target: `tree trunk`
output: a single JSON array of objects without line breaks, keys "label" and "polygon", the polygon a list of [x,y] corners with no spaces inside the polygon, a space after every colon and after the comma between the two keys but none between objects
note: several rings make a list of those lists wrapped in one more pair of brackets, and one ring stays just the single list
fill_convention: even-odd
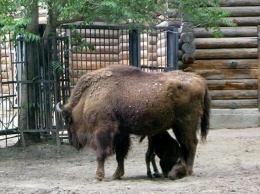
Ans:
[{"label": "tree trunk", "polygon": [[[36,103],[35,98],[36,100],[33,83],[29,84],[25,83],[21,85],[22,88],[21,101],[20,124],[20,126],[21,130],[25,130],[36,129],[35,107]],[[27,80],[32,81],[37,75],[38,74],[36,57],[34,56],[37,56],[36,42],[35,41],[31,41],[26,43],[26,63],[23,69],[22,74],[22,80],[25,81]],[[37,6],[38,1],[34,0],[32,4],[30,4],[32,10],[29,16],[27,17],[32,18],[31,22],[27,25],[27,29],[30,33],[37,34],[38,34],[39,25],[38,20],[39,17],[38,12],[38,4]],[[40,133],[24,133],[24,138],[26,142],[38,142],[40,139]]]}]

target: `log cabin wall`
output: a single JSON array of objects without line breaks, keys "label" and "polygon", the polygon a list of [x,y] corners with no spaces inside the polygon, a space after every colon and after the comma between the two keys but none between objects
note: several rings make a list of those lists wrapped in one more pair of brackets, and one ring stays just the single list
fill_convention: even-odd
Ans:
[{"label": "log cabin wall", "polygon": [[[219,111],[219,120],[213,122],[224,122],[220,119],[221,113],[225,116],[229,116],[233,114],[242,113],[241,118],[236,119],[232,122],[239,122],[238,127],[259,125],[258,98],[258,90],[259,86],[258,79],[258,63],[259,65],[258,53],[257,26],[260,25],[260,0],[236,0],[234,1],[221,1],[221,6],[223,9],[231,11],[231,15],[228,19],[238,24],[237,27],[233,27],[221,26],[225,38],[214,38],[212,31],[206,31],[201,28],[194,28],[196,49],[195,54],[195,62],[189,66],[193,70],[203,76],[207,79],[212,99],[212,104],[213,114]],[[254,115],[254,121],[249,120],[250,123],[244,125],[242,122],[246,122],[247,113],[243,112],[247,112]],[[229,127],[232,128],[233,124]]]}]

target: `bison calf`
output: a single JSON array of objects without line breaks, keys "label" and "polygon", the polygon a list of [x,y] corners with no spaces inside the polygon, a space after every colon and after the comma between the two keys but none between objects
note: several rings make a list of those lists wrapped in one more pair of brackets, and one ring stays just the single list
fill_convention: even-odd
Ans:
[{"label": "bison calf", "polygon": [[[186,164],[183,157],[181,149],[177,141],[173,138],[171,136],[167,131],[164,131],[164,132],[148,137],[148,149],[146,153],[147,177],[153,178],[152,177],[150,166],[151,161],[154,171],[154,176],[156,177],[160,177],[157,166],[155,160],[155,155],[157,155],[160,159],[160,164],[164,177],[167,177],[173,180],[186,176],[187,172]],[[139,140],[142,141],[143,137]]]}]

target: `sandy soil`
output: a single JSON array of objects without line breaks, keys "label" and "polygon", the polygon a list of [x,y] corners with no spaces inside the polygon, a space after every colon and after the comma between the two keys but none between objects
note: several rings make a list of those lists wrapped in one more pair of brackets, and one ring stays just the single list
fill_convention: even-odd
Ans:
[{"label": "sandy soil", "polygon": [[106,163],[106,178],[101,182],[93,182],[96,168],[95,156],[92,150],[88,149],[78,152],[68,145],[62,145],[60,154],[56,154],[56,145],[49,143],[45,143],[38,145],[30,146],[25,149],[18,147],[0,148],[0,193],[15,193],[25,194],[33,193],[56,194],[60,193],[71,194],[83,193],[94,194],[105,194],[109,193],[118,194],[125,194],[180,193],[251,193],[260,193],[260,128],[250,128],[246,129],[225,129],[211,130],[208,137],[208,143],[198,145],[194,168],[194,175],[173,181],[161,178],[148,179],[146,176],[146,170],[144,158],[147,144],[147,139],[140,145],[137,137],[132,136],[132,148],[125,163],[125,176],[120,180],[112,180],[112,175],[116,167],[115,156],[110,157]]}]

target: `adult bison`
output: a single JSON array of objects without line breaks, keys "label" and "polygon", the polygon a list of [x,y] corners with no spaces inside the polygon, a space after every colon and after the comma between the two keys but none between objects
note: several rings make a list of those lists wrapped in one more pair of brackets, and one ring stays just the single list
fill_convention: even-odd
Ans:
[{"label": "adult bison", "polygon": [[189,174],[192,173],[195,154],[198,141],[196,134],[200,124],[202,140],[206,140],[209,124],[209,108],[210,104],[207,86],[205,80],[199,76],[194,74],[177,71],[157,73],[147,73],[135,67],[122,65],[114,65],[83,75],[79,80],[62,112],[63,117],[68,131],[70,143],[78,149],[82,148],[86,145],[90,146],[95,150],[97,159],[97,169],[95,178],[99,180],[103,179],[105,175],[104,168],[104,164],[106,157],[115,153],[118,165],[113,177],[117,179],[124,175],[124,160],[128,153],[130,145],[130,134],[143,135],[151,136],[167,129],[172,128],[179,143],[180,143]]}]

